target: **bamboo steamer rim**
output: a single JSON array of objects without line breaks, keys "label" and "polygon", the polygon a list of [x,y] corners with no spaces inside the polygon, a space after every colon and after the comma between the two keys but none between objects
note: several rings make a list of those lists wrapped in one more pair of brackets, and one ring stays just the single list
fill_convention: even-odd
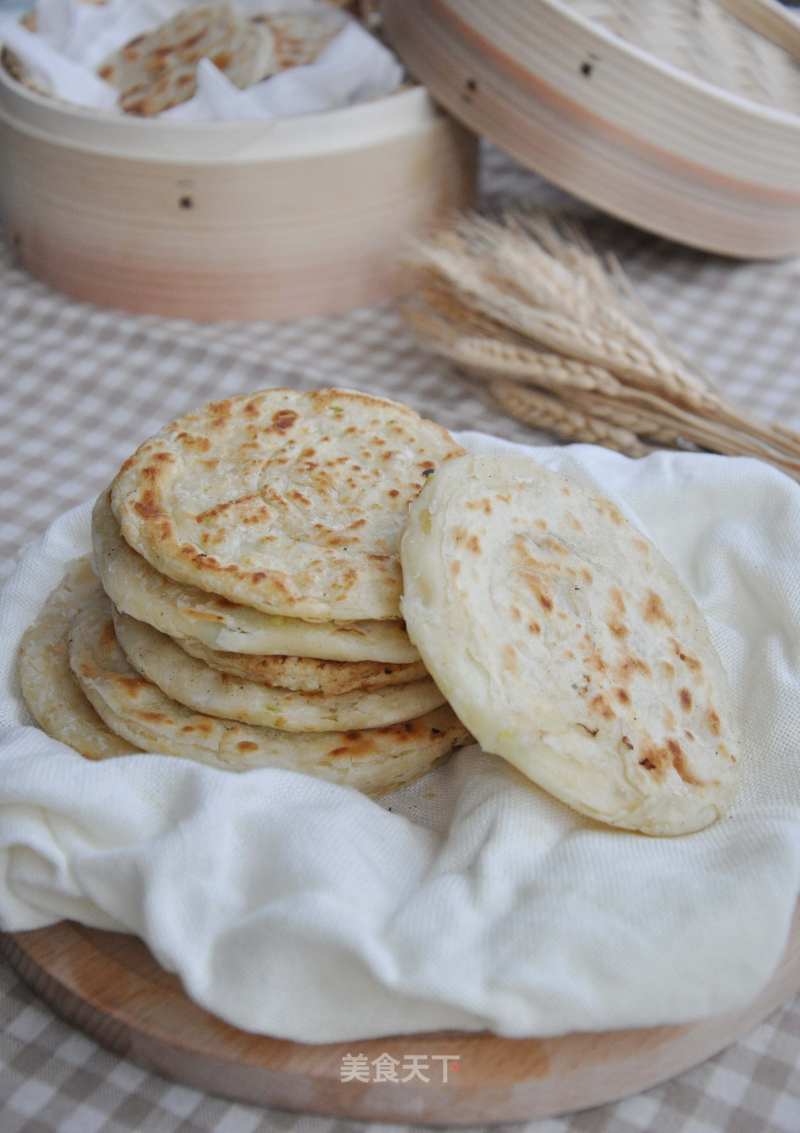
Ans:
[{"label": "bamboo steamer rim", "polygon": [[239,164],[267,159],[298,159],[307,156],[332,155],[388,142],[407,135],[424,132],[444,117],[423,86],[417,85],[377,99],[327,111],[268,120],[246,119],[205,122],[170,122],[111,113],[56,101],[17,82],[0,64],[0,119],[18,130],[55,145],[108,155],[204,164],[217,160]]}]

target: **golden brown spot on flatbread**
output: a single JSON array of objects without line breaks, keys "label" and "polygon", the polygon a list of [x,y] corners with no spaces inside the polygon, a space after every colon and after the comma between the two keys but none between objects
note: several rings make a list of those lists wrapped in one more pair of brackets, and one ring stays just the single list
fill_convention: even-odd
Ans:
[{"label": "golden brown spot on flatbread", "polygon": [[503,647],[503,665],[504,669],[514,674],[518,673],[518,660],[516,651],[513,645],[508,644]]},{"label": "golden brown spot on flatbread", "polygon": [[666,707],[664,714],[664,721],[665,727],[669,730],[675,729],[676,725],[676,720],[672,710]]},{"label": "golden brown spot on flatbread", "polygon": [[116,638],[113,623],[110,619],[104,623],[99,638],[99,642],[102,647],[107,648],[113,648],[116,644]]},{"label": "golden brown spot on flatbread", "polygon": [[598,694],[589,701],[589,706],[591,710],[599,714],[605,719],[610,720],[616,718],[615,713],[602,693]]},{"label": "golden brown spot on flatbread", "polygon": [[542,518],[537,518],[534,522],[534,526],[545,532],[548,528],[548,523]]},{"label": "golden brown spot on flatbread", "polygon": [[626,607],[622,591],[617,587],[612,587],[609,592],[614,610],[621,615],[626,612]]},{"label": "golden brown spot on flatbread", "polygon": [[634,746],[627,735],[622,735],[621,740],[622,744],[629,750],[633,750]]},{"label": "golden brown spot on flatbread", "polygon": [[154,493],[148,488],[142,495],[141,500],[137,500],[133,506],[133,510],[144,519],[160,518],[164,514],[157,502]]},{"label": "golden brown spot on flatbread", "polygon": [[211,447],[211,443],[208,437],[202,436],[196,436],[184,431],[176,435],[178,440],[187,448],[196,448],[202,452],[207,452]]},{"label": "golden brown spot on flatbread", "polygon": [[564,484],[561,488],[561,494],[567,497],[571,496],[571,491],[569,487]]},{"label": "golden brown spot on flatbread", "polygon": [[141,677],[118,675],[115,680],[115,684],[132,699],[136,698],[142,690],[147,688],[147,684]]},{"label": "golden brown spot on flatbread", "polygon": [[112,65],[107,64],[99,69],[98,74],[101,79],[107,80],[114,74],[114,69]]},{"label": "golden brown spot on flatbread", "polygon": [[620,684],[627,684],[635,672],[648,677],[652,674],[650,668],[644,660],[631,655],[622,660],[617,669],[617,678]]},{"label": "golden brown spot on flatbread", "polygon": [[290,410],[280,410],[275,413],[272,418],[273,431],[285,432],[292,428],[298,418],[298,414],[294,411]]},{"label": "golden brown spot on flatbread", "polygon": [[535,635],[541,634],[541,625],[537,621],[533,620],[528,622],[528,628],[531,633]]},{"label": "golden brown spot on flatbread", "polygon": [[660,667],[663,675],[668,679],[672,680],[675,676],[675,667],[669,662],[660,662]]},{"label": "golden brown spot on flatbread", "polygon": [[524,572],[522,576],[526,583],[537,599],[542,609],[548,612],[552,611],[553,607],[553,600],[547,591],[543,589],[537,577],[529,572]]},{"label": "golden brown spot on flatbread", "polygon": [[171,718],[162,713],[153,711],[140,710],[140,711],[134,713],[138,718],[147,722],[168,724],[172,723]]},{"label": "golden brown spot on flatbread", "polygon": [[692,697],[690,691],[684,687],[679,690],[679,698],[682,708],[686,711],[691,710],[692,704]]},{"label": "golden brown spot on flatbread", "polygon": [[311,506],[311,501],[298,490],[294,489],[289,492],[289,497],[303,506],[307,507]]},{"label": "golden brown spot on flatbread", "polygon": [[510,609],[512,620],[517,622],[521,620],[521,612],[516,605],[512,605]]},{"label": "golden brown spot on flatbread", "polygon": [[570,525],[573,529],[580,532],[583,531],[583,526],[579,520],[575,516],[570,513],[567,513],[566,520]]},{"label": "golden brown spot on flatbread", "polygon": [[624,639],[629,633],[628,627],[623,622],[613,619],[608,623],[608,627],[612,634],[619,639]]},{"label": "golden brown spot on flatbread", "polygon": [[258,745],[251,741],[240,741],[237,745],[237,750],[244,753],[254,751],[258,749]]},{"label": "golden brown spot on flatbread", "polygon": [[481,550],[480,542],[477,536],[473,534],[467,539],[466,546],[469,551],[475,554],[479,554]]},{"label": "golden brown spot on flatbread", "polygon": [[243,405],[243,414],[250,417],[259,417],[259,402],[255,400],[250,400]]},{"label": "golden brown spot on flatbread", "polygon": [[721,723],[719,715],[713,707],[709,707],[707,715],[707,720],[709,728],[713,735],[718,736],[720,735],[721,727]]},{"label": "golden brown spot on flatbread", "polygon": [[86,661],[79,666],[81,674],[86,678],[89,679],[93,678],[97,676],[97,668]]},{"label": "golden brown spot on flatbread", "polygon": [[596,649],[592,649],[591,651],[585,659],[587,666],[596,672],[601,673],[605,672],[607,667],[605,662],[601,655]]},{"label": "golden brown spot on flatbread", "polygon": [[639,552],[645,554],[649,552],[649,545],[644,539],[638,538],[634,538],[634,545]]},{"label": "golden brown spot on flatbread", "polygon": [[331,751],[329,756],[334,758],[347,757],[357,758],[370,755],[375,752],[375,741],[369,733],[364,731],[351,731],[344,734],[345,743]]},{"label": "golden brown spot on flatbread", "polygon": [[581,576],[584,582],[591,583],[593,579],[593,576],[591,572],[588,568],[583,567],[581,570]]},{"label": "golden brown spot on flatbread", "polygon": [[578,722],[577,726],[581,728],[591,736],[594,737],[598,734],[600,728],[589,728],[585,723]]},{"label": "golden brown spot on flatbread", "polygon": [[389,489],[388,494],[391,498],[395,498],[399,496],[400,492],[396,489]]},{"label": "golden brown spot on flatbread", "polygon": [[651,623],[660,622],[671,629],[674,624],[672,619],[667,612],[660,596],[652,590],[648,590],[647,597],[642,611],[645,622]]},{"label": "golden brown spot on flatbread", "polygon": [[456,527],[453,532],[453,540],[456,546],[460,546],[461,544],[465,543],[468,537],[468,533],[464,527]]},{"label": "golden brown spot on flatbread", "polygon": [[611,519],[615,525],[621,525],[624,521],[621,514],[614,504],[607,500],[600,498],[596,498],[591,501],[595,509],[598,513]]},{"label": "golden brown spot on flatbread", "polygon": [[698,659],[685,652],[682,646],[674,639],[672,639],[673,650],[678,657],[693,673],[699,673],[702,669],[702,664]]},{"label": "golden brown spot on flatbread", "polygon": [[672,764],[680,778],[689,785],[698,786],[704,785],[704,781],[696,777],[691,771],[686,761],[685,753],[678,742],[673,739],[667,739],[667,747],[672,758]]},{"label": "golden brown spot on flatbread", "polygon": [[453,560],[450,564],[450,570],[453,577],[457,577],[460,572],[461,567],[461,563],[457,560]]},{"label": "golden brown spot on flatbread", "polygon": [[619,702],[625,705],[631,704],[630,697],[628,693],[625,689],[620,687],[615,689],[615,695]]},{"label": "golden brown spot on flatbread", "polygon": [[671,763],[670,754],[665,747],[659,747],[650,742],[643,746],[638,764],[653,774],[656,779],[662,779]]}]

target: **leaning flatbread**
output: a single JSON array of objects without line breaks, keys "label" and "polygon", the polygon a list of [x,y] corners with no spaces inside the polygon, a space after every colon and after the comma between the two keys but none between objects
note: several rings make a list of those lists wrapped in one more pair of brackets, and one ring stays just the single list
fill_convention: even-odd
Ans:
[{"label": "leaning flatbread", "polygon": [[408,638],[403,621],[334,621],[317,623],[266,614],[188,585],[176,582],[159,572],[125,542],[109,504],[107,491],[99,496],[91,519],[95,566],[106,591],[118,609],[176,639],[194,640],[213,650],[276,657],[298,657],[352,662],[375,661],[398,663],[418,662],[420,657]]},{"label": "leaning flatbread", "polygon": [[607,823],[653,834],[677,834],[702,829],[728,810],[737,782],[737,744],[724,673],[700,611],[665,559],[605,498],[593,496],[524,456],[462,458],[443,466],[413,505],[402,547],[405,592],[403,607],[409,631],[433,676],[463,722],[486,750],[504,756],[543,788],[581,812]]},{"label": "leaning flatbread", "polygon": [[84,692],[107,725],[144,750],[182,757],[220,768],[239,771],[263,767],[279,767],[307,773],[371,793],[391,790],[419,777],[456,747],[468,742],[469,736],[449,708],[443,707],[406,723],[366,731],[307,734],[292,734],[267,728],[251,726],[195,712],[169,699],[154,685],[140,677],[129,664],[116,641],[108,600],[99,586],[72,624],[70,639],[70,664]]},{"label": "leaning flatbread", "polygon": [[53,738],[72,747],[87,758],[99,759],[128,754],[137,749],[112,732],[100,718],[75,681],[68,660],[68,635],[71,621],[77,611],[98,588],[88,555],[70,564],[62,580],[49,596],[35,622],[28,628],[21,642],[19,657],[19,679],[24,700],[31,714],[43,730]]},{"label": "leaning flatbread", "polygon": [[266,685],[217,671],[180,649],[170,638],[147,625],[116,611],[113,616],[117,639],[129,662],[142,676],[156,684],[166,695],[184,706],[222,718],[294,732],[324,732],[382,727],[418,717],[444,703],[444,698],[430,677],[410,684],[365,691],[358,690],[334,695],[300,692]]},{"label": "leaning flatbread", "polygon": [[124,463],[112,486],[111,503],[126,541],[161,573],[270,614],[324,621],[398,618],[401,586],[399,547],[408,505],[438,464],[463,452],[448,432],[402,405],[352,391],[324,390],[307,393],[286,389],[272,389],[210,404],[169,424]]},{"label": "leaning flatbread", "polygon": [[344,28],[346,20],[342,12],[320,7],[316,10],[300,11],[267,12],[251,17],[253,23],[268,31],[272,37],[276,72],[299,66],[305,66],[314,62],[337,34]]}]

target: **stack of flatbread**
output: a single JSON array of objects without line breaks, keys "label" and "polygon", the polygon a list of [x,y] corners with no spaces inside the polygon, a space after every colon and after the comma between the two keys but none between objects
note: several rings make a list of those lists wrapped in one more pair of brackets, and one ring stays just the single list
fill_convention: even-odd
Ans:
[{"label": "stack of flatbread", "polygon": [[249,16],[236,10],[231,3],[186,8],[155,29],[138,36],[113,53],[98,67],[98,76],[119,90],[119,107],[128,114],[147,117],[154,116],[193,97],[196,91],[197,66],[201,59],[209,59],[237,88],[244,89],[291,67],[311,64],[344,26],[346,18],[336,7],[269,13]]},{"label": "stack of flatbread", "polygon": [[401,579],[399,545],[409,504],[438,465],[462,453],[448,432],[401,405],[352,392],[333,390],[308,393],[277,389],[216,402],[173,422],[137,450],[97,501],[93,515],[94,572],[89,558],[74,563],[23,641],[20,670],[23,693],[33,716],[47,732],[93,759],[139,751],[163,752],[234,770],[268,766],[296,769],[374,793],[389,790],[418,777],[469,737],[422,664],[400,618]]},{"label": "stack of flatbread", "polygon": [[726,678],[701,612],[666,560],[613,503],[519,455],[467,457],[446,431],[401,405],[352,392],[272,390],[216,402],[171,423],[127,460],[93,509],[94,575],[87,560],[75,563],[22,643],[21,683],[32,714],[48,732],[94,759],[138,750],[163,752],[229,768],[289,767],[377,793],[409,782],[474,734],[485,750],[502,756],[550,794],[595,820],[651,834],[681,834],[704,828],[728,810],[739,777],[739,752]]}]

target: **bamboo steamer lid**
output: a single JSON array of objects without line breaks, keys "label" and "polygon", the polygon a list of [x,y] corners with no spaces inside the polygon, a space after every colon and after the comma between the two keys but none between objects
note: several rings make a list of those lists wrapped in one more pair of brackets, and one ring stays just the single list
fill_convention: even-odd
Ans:
[{"label": "bamboo steamer lid", "polygon": [[774,0],[668,0],[647,5],[635,0],[444,0],[382,0],[388,38],[416,76],[457,117],[535,171],[588,202],[651,231],[709,251],[740,257],[775,258],[800,252],[800,71],[788,51],[800,52],[800,29]]}]

